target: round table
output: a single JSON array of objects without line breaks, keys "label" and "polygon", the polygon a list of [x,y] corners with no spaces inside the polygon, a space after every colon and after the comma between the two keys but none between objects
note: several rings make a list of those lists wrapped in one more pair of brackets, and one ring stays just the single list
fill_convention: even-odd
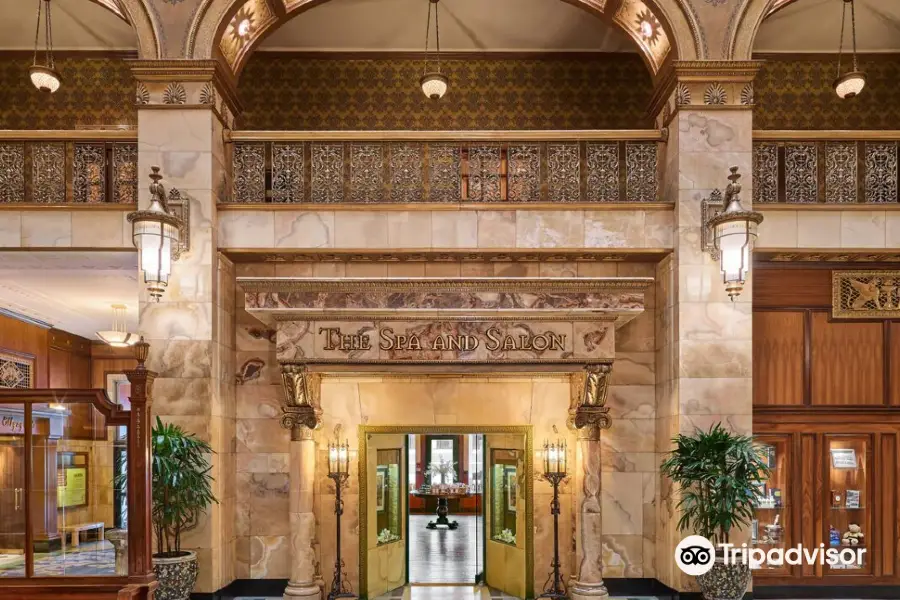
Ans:
[{"label": "round table", "polygon": [[426,528],[432,530],[436,529],[441,525],[446,525],[450,531],[457,529],[459,525],[457,521],[450,521],[448,518],[449,512],[449,499],[460,499],[469,497],[472,494],[466,493],[431,493],[415,492],[416,497],[427,498],[435,498],[437,501],[437,507],[436,511],[437,519],[428,523]]}]

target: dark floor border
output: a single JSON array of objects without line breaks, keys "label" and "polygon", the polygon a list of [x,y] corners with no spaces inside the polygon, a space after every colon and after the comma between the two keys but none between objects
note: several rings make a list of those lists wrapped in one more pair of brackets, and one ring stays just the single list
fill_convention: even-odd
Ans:
[{"label": "dark floor border", "polygon": [[243,596],[261,596],[280,597],[282,596],[289,580],[285,579],[237,579],[218,591],[211,593],[191,593],[191,600],[231,600],[236,597]]},{"label": "dark floor border", "polygon": [[654,578],[607,578],[605,583],[610,596],[655,596],[663,600],[678,600],[678,593]]},{"label": "dark floor border", "polygon": [[865,586],[817,586],[754,586],[754,599],[761,600],[808,599],[822,599],[845,598],[851,597],[855,599],[878,599],[895,600],[900,598],[900,586],[869,585]]}]

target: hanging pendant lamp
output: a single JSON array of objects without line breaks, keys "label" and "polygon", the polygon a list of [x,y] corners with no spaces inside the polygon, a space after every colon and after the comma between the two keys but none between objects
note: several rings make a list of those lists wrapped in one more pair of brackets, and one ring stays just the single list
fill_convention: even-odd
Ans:
[{"label": "hanging pendant lamp", "polygon": [[130,347],[138,341],[138,335],[127,332],[126,314],[127,306],[122,304],[112,305],[113,315],[113,321],[111,330],[97,331],[96,334],[103,342],[113,347]]},{"label": "hanging pendant lamp", "polygon": [[[858,69],[857,55],[855,13],[855,0],[843,0],[841,34],[837,70],[837,77],[833,84],[835,91],[839,98],[846,99],[857,96],[863,89],[866,83],[866,74]],[[850,5],[851,19],[851,31],[853,48],[852,55],[852,69],[845,73],[841,73],[841,61],[843,49],[844,35],[847,7],[848,3]]]},{"label": "hanging pendant lamp", "polygon": [[[445,75],[441,73],[440,56],[440,45],[438,11],[438,4],[439,0],[428,0],[429,2],[426,26],[425,53],[425,64],[424,73],[420,80],[420,85],[425,96],[431,99],[437,100],[443,97],[447,91],[449,86],[449,80]],[[428,45],[429,41],[432,3],[434,4],[435,14],[436,48],[436,70],[432,71],[428,71],[429,63]]]},{"label": "hanging pendant lamp", "polygon": [[[50,0],[38,0],[38,5],[33,64],[29,70],[29,75],[33,84],[38,90],[50,93],[57,91],[61,84],[61,78],[55,67],[52,44],[52,33]],[[45,59],[42,65],[38,60],[39,42],[39,35],[41,22],[42,8],[46,4],[44,13],[45,27]]]}]

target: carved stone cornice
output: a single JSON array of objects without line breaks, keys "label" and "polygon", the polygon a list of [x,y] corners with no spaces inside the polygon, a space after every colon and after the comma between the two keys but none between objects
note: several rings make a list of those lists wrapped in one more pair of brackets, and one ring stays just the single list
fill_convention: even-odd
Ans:
[{"label": "carved stone cornice", "polygon": [[128,60],[136,85],[135,103],[140,107],[145,108],[181,109],[190,108],[211,108],[228,128],[233,128],[235,115],[241,114],[242,108],[236,92],[236,82],[229,69],[218,60],[135,60]]},{"label": "carved stone cornice", "polygon": [[606,402],[612,368],[612,363],[587,364],[583,371],[572,377],[572,401],[570,407],[570,423],[575,429],[582,430],[585,438],[594,440],[599,439],[600,431],[611,427],[611,420]]},{"label": "carved stone cornice", "polygon": [[764,62],[759,60],[733,61],[711,60],[707,61],[673,61],[659,78],[647,112],[656,118],[657,127],[663,128],[680,109],[703,110],[740,109],[751,110],[754,104],[753,80]]},{"label": "carved stone cornice", "polygon": [[318,429],[321,425],[321,417],[322,413],[320,401],[321,374],[310,373],[305,365],[291,364],[282,364],[282,377],[285,394],[285,399],[282,409],[283,413],[281,421],[282,426],[291,430],[292,440],[299,441],[308,433],[303,429],[312,430]]}]

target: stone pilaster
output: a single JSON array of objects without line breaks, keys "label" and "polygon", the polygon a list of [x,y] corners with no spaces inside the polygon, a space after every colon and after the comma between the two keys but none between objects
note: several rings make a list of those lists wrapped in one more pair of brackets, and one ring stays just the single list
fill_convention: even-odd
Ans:
[{"label": "stone pilaster", "polygon": [[[743,177],[742,201],[747,207],[752,197],[752,81],[758,62],[676,64],[676,80],[660,117],[668,131],[663,198],[675,203],[675,252],[660,263],[657,270],[657,451],[660,461],[671,447],[670,439],[678,433],[691,434],[696,428],[707,429],[719,421],[727,428],[746,435],[752,431],[752,272],[743,293],[733,303],[728,299],[717,262],[701,250],[701,202],[716,189],[725,189],[730,166],[738,166]],[[657,513],[657,578],[679,591],[691,588],[694,578],[685,577],[676,567],[672,556],[676,545],[688,532],[677,531],[677,494],[667,479],[660,477]]]},{"label": "stone pilaster", "polygon": [[282,424],[291,430],[289,477],[290,477],[289,504],[290,537],[291,545],[290,579],[284,594],[285,600],[296,598],[320,598],[321,594],[317,555],[315,547],[317,530],[314,509],[316,470],[316,444],[312,433],[321,424],[320,393],[320,379],[318,375],[309,373],[303,365],[283,365],[282,370],[285,396]]},{"label": "stone pilaster", "polygon": [[[212,65],[179,62],[135,61],[132,69],[137,80],[136,99],[138,106],[138,173],[148,174],[152,165],[159,166],[169,197],[177,196],[191,208],[188,229],[190,247],[173,265],[168,287],[158,303],[148,297],[140,277],[140,331],[151,345],[148,366],[158,372],[154,413],[167,422],[175,423],[209,442],[215,454],[211,455],[213,490],[220,503],[213,504],[196,527],[182,536],[182,547],[196,551],[201,565],[196,592],[213,592],[233,580],[234,515],[234,339],[233,298],[234,272],[232,263],[218,253],[216,241],[216,204],[227,191],[227,163],[223,132],[231,113]],[[146,186],[140,187],[139,204],[146,207],[150,196]]]}]

